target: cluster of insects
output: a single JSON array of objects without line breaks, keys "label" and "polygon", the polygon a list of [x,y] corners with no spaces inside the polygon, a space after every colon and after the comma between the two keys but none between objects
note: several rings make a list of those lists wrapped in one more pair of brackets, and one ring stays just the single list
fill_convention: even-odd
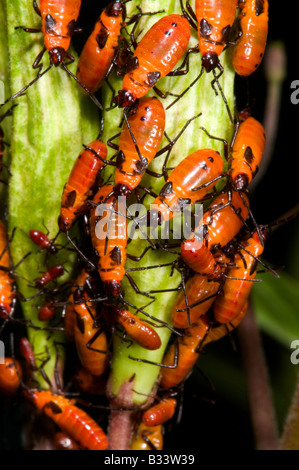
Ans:
[{"label": "cluster of insects", "polygon": [[[157,12],[142,12],[127,18],[125,0],[113,0],[100,14],[78,60],[76,76],[68,70],[66,62],[75,60],[68,51],[72,36],[76,31],[81,1],[40,1],[40,5],[34,0],[32,5],[43,21],[41,30],[18,25],[27,33],[43,32],[45,46],[32,65],[39,70],[37,77],[4,103],[14,100],[22,95],[53,66],[60,66],[76,80],[80,88],[102,109],[95,95],[105,81],[114,93],[110,107],[122,109],[122,126],[117,146],[113,135],[105,144],[101,131],[95,140],[85,145],[75,162],[63,191],[55,239],[34,228],[27,234],[34,244],[45,252],[45,264],[63,249],[72,249],[78,256],[78,274],[71,284],[55,284],[65,271],[63,264],[54,264],[33,282],[38,295],[47,300],[38,308],[38,318],[49,329],[59,326],[67,338],[67,344],[73,343],[80,369],[76,376],[77,396],[70,399],[58,384],[52,384],[42,369],[44,364],[37,367],[34,352],[25,336],[15,350],[13,336],[10,345],[11,354],[0,367],[0,393],[9,396],[20,391],[34,407],[53,421],[57,427],[53,440],[53,448],[105,450],[110,446],[105,431],[84,407],[82,396],[102,394],[110,370],[112,340],[116,335],[129,349],[133,341],[149,352],[161,349],[160,329],[168,328],[173,336],[161,362],[158,384],[143,406],[114,405],[117,412],[131,412],[133,422],[129,445],[130,450],[159,450],[163,448],[163,425],[176,415],[182,387],[205,345],[229,334],[243,319],[259,265],[273,272],[261,259],[271,226],[258,225],[250,209],[248,188],[260,165],[265,148],[265,133],[262,125],[246,109],[234,119],[218,79],[226,72],[220,62],[224,49],[231,48],[233,66],[237,74],[247,77],[260,66],[266,45],[268,22],[268,0],[195,0],[195,12],[189,2],[180,1],[181,12],[163,16],[148,29],[140,40],[134,34],[140,18]],[[160,148],[165,133],[166,115],[163,103],[164,94],[157,87],[162,77],[188,75],[189,59],[191,53],[201,53],[201,67],[197,79],[211,72],[211,88],[219,89],[234,130],[231,142],[210,134],[208,129],[201,128],[210,138],[223,143],[224,159],[213,148],[201,148],[184,157],[175,168],[167,168],[173,145],[183,139],[184,128],[164,148]],[[154,303],[159,292],[147,291],[135,282],[132,275],[134,271],[158,270],[163,265],[152,266],[138,265],[143,256],[154,250],[174,254],[174,260],[168,263],[170,269],[179,272],[181,280],[169,322],[162,321],[132,303],[123,289],[124,278],[144,301],[144,305]],[[1,221],[0,230],[0,301],[1,333],[8,325],[21,321],[13,316],[18,299],[26,301],[17,290],[9,254],[10,240]],[[186,206],[194,208],[196,204],[204,204],[203,216],[192,225],[189,235],[176,241],[170,235],[167,242],[151,236],[153,229],[158,230],[182,214]],[[141,256],[129,254],[130,239],[126,225],[133,220],[147,244]],[[139,204],[146,197],[152,197],[152,207],[143,215],[126,212],[127,203],[133,196]],[[142,182],[145,174],[166,181],[158,195]],[[32,384],[35,370],[42,373],[49,387],[44,391]],[[148,168],[153,159],[165,154],[161,175]],[[108,82],[112,72],[122,77],[122,88],[116,92]],[[198,45],[188,49],[192,27],[198,31]],[[42,72],[41,59],[48,50],[50,66]],[[78,241],[71,236],[73,226],[80,227],[82,239]],[[55,241],[62,232],[70,243],[66,248]],[[107,167],[115,169],[113,178],[104,179]],[[3,136],[0,132],[0,159],[4,151]],[[137,264],[135,268],[127,268],[127,259]],[[117,151],[112,158],[108,158],[108,148]],[[130,24],[133,28],[128,36],[124,32]],[[0,119],[13,112],[11,107]],[[158,96],[147,96],[152,89]],[[23,325],[35,327],[24,319]],[[187,121],[187,127],[198,115]]]}]

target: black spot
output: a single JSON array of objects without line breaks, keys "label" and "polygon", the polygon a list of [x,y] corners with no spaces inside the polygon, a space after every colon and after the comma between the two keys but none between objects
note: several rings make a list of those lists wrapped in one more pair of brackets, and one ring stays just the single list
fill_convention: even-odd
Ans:
[{"label": "black spot", "polygon": [[264,0],[256,0],[255,3],[255,12],[256,16],[257,16],[261,15],[264,11]]},{"label": "black spot", "polygon": [[128,65],[127,66],[127,72],[130,72],[138,68],[139,66],[139,62],[137,57],[132,57],[129,61]]},{"label": "black spot", "polygon": [[122,168],[122,164],[124,163],[126,159],[125,154],[121,151],[120,150],[117,156],[116,163],[118,169],[121,169]]},{"label": "black spot", "polygon": [[143,116],[139,119],[144,122],[145,120],[146,122],[146,117],[144,116]]},{"label": "black spot", "polygon": [[165,196],[169,195],[173,193],[173,186],[172,182],[167,182],[169,183],[166,183],[160,192],[160,196]]},{"label": "black spot", "polygon": [[230,25],[227,25],[226,27],[222,29],[222,40],[225,44],[226,43],[228,42],[231,28]]},{"label": "black spot", "polygon": [[252,163],[253,159],[254,159],[254,155],[250,146],[247,146],[246,150],[245,148],[244,157],[245,159],[249,164]]},{"label": "black spot", "polygon": [[96,37],[96,40],[98,45],[100,49],[103,49],[106,44],[107,40],[109,35],[105,28],[101,28],[101,29]]},{"label": "black spot", "polygon": [[177,23],[173,22],[172,25],[173,27],[177,27]]},{"label": "black spot", "polygon": [[116,17],[120,16],[123,12],[123,2],[119,1],[115,1],[110,3],[108,3],[110,4],[106,7],[105,12],[108,17]]},{"label": "black spot", "polygon": [[120,265],[122,260],[121,251],[119,247],[117,246],[116,246],[111,250],[110,255],[110,257],[112,261],[118,265]]},{"label": "black spot", "polygon": [[72,36],[76,28],[76,22],[74,19],[69,22],[67,27],[68,31],[68,35],[71,36]]},{"label": "black spot", "polygon": [[62,410],[55,402],[51,401],[49,402],[44,406],[46,407],[51,409],[51,410],[54,414],[58,414],[62,413]]},{"label": "black spot", "polygon": [[140,161],[140,159],[136,162],[135,169],[134,173],[140,175],[142,175],[145,171],[148,165],[148,159],[146,158],[142,158]]},{"label": "black spot", "polygon": [[147,80],[150,87],[153,87],[158,81],[160,79],[161,73],[157,71],[153,72],[149,72],[147,75]]},{"label": "black spot", "polygon": [[167,35],[167,37],[171,36],[171,32],[169,30],[164,33],[166,37]]},{"label": "black spot", "polygon": [[214,161],[213,157],[208,157],[208,159],[212,164]]},{"label": "black spot", "polygon": [[66,203],[65,207],[71,207],[73,206],[76,199],[77,192],[74,190],[72,191],[68,194],[66,199]]},{"label": "black spot", "polygon": [[45,18],[45,32],[48,33],[54,33],[55,31],[56,22],[54,18],[49,14],[47,14]]},{"label": "black spot", "polygon": [[207,20],[203,18],[200,23],[200,29],[199,27],[200,33],[200,37],[203,38],[208,38],[210,35],[213,29],[213,27]]},{"label": "black spot", "polygon": [[205,162],[202,162],[200,165],[200,166],[203,170],[207,170],[208,168]]},{"label": "black spot", "polygon": [[84,321],[79,314],[76,314],[76,324],[78,328],[82,335],[85,333],[85,323]]},{"label": "black spot", "polygon": [[250,275],[253,275],[254,274],[256,270],[258,265],[258,261],[255,259],[254,258],[250,271]]},{"label": "black spot", "polygon": [[150,111],[150,107],[148,105],[146,108],[145,106],[145,111]]}]

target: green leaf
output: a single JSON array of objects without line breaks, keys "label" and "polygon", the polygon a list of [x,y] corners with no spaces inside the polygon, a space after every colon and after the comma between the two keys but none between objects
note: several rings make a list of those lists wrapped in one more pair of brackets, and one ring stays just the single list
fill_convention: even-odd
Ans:
[{"label": "green leaf", "polygon": [[291,341],[299,338],[299,321],[298,323],[299,313],[298,309],[299,301],[299,282],[291,276],[285,272],[279,272],[280,278],[278,279],[268,274],[260,275],[261,283],[256,284],[252,290],[252,296],[258,322],[261,327],[264,331],[289,349]]},{"label": "green leaf", "polygon": [[[62,69],[52,67],[49,72],[28,89],[25,96],[18,98],[18,105],[13,112],[13,133],[11,145],[12,160],[11,165],[11,176],[9,184],[9,231],[16,230],[11,247],[13,263],[18,263],[28,252],[32,253],[20,265],[17,271],[19,276],[16,280],[18,289],[26,298],[38,292],[32,285],[35,279],[54,264],[63,264],[66,270],[61,283],[71,278],[76,257],[74,252],[62,250],[45,265],[45,257],[30,240],[28,235],[29,229],[48,230],[50,239],[58,233],[57,221],[59,213],[62,191],[74,162],[81,150],[83,142],[87,144],[97,137],[99,130],[98,111],[88,98],[81,93],[74,80]],[[29,34],[20,29],[15,30],[15,26],[22,25],[37,27],[40,21],[33,9],[31,0],[15,0],[13,9],[7,0],[8,47],[10,67],[10,78],[12,94],[18,92],[36,76],[36,70],[32,70],[32,64],[43,45],[43,38],[41,34]],[[65,339],[59,333],[29,328],[28,334],[38,359],[44,358],[48,347],[51,359],[45,364],[45,370],[52,381],[56,355],[55,342]],[[45,326],[37,320],[38,306],[46,299],[38,297],[32,301],[22,302],[24,316],[40,327]],[[43,57],[44,68],[49,61],[47,51]],[[61,237],[57,241],[66,245],[66,239]],[[41,377],[38,377],[41,384],[45,385]],[[74,70],[75,63],[70,68]]]}]

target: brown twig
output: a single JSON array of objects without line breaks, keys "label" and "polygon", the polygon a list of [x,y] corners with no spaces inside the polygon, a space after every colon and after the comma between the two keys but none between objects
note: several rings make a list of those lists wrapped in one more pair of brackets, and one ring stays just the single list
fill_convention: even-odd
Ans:
[{"label": "brown twig", "polygon": [[247,314],[238,329],[239,340],[242,353],[246,376],[249,401],[253,430],[255,438],[257,450],[276,450],[278,446],[278,434],[277,427],[270,388],[261,339],[255,319],[252,304],[249,304]]},{"label": "brown twig", "polygon": [[290,408],[286,419],[282,436],[279,445],[279,450],[299,450],[299,377],[298,379],[295,390]]}]

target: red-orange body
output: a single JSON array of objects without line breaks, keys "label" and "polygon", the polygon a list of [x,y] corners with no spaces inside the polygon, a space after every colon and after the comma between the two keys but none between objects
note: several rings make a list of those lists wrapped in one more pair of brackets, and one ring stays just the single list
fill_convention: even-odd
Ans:
[{"label": "red-orange body", "polygon": [[148,30],[137,46],[133,59],[131,68],[123,79],[122,88],[118,96],[118,103],[120,107],[124,107],[133,103],[136,99],[141,98],[163,77],[169,73],[177,63],[183,55],[188,45],[190,37],[190,26],[188,21],[183,17],[177,14],[171,14],[160,19]]},{"label": "red-orange body", "polygon": [[161,400],[161,401],[144,412],[142,417],[142,421],[144,425],[151,426],[156,426],[161,425],[172,418],[175,412],[176,407],[177,403],[177,400],[173,398],[167,398]]},{"label": "red-orange body", "polygon": [[55,307],[54,307],[52,302],[49,302],[49,303],[40,308],[39,312],[38,313],[38,319],[41,321],[45,322],[50,320],[55,314]]},{"label": "red-orange body", "polygon": [[4,363],[0,365],[0,394],[7,395],[12,395],[16,393],[19,388],[21,384],[22,370],[19,362],[9,357],[4,357]]},{"label": "red-orange body", "polygon": [[[238,192],[232,191],[232,195],[231,204],[222,209],[220,208],[228,202],[228,194],[226,193],[217,197],[209,209],[204,215],[200,225],[194,230],[198,233],[203,226],[204,231],[202,243],[192,234],[190,238],[181,243],[181,256],[188,266],[196,272],[207,275],[213,278],[217,278],[220,273],[220,269],[215,262],[214,257],[210,255],[210,250],[224,246],[234,238],[242,227],[248,215],[249,211],[244,201]],[[248,206],[248,200],[244,194],[243,196]],[[215,209],[219,206],[219,210]],[[216,211],[211,215],[214,210]]]},{"label": "red-orange body", "polygon": [[179,310],[183,310],[187,308],[184,290],[179,293],[173,306],[171,314],[173,325],[177,328],[187,328],[207,312],[215,300],[215,297],[219,289],[219,283],[208,279],[207,277],[200,274],[196,274],[188,280],[185,287],[187,300],[189,305],[191,306],[199,301],[200,303],[187,311],[176,311]]},{"label": "red-orange body", "polygon": [[[178,360],[177,367],[171,368],[161,367],[161,377],[160,386],[167,388],[171,388],[177,385],[183,381],[191,371],[197,360],[199,353],[197,349],[207,334],[209,329],[209,323],[202,320],[198,323],[192,325],[184,331],[184,336],[177,339],[178,355]],[[174,365],[175,351],[176,345],[172,344],[168,349],[162,363],[169,366]]]},{"label": "red-orange body", "polygon": [[195,5],[195,12],[198,24],[199,50],[202,56],[202,62],[207,72],[211,71],[217,67],[219,63],[219,57],[229,39],[230,31],[236,15],[238,0],[196,0]]},{"label": "red-orange body", "polygon": [[0,220],[0,266],[6,269],[0,269],[0,318],[6,319],[11,313],[11,307],[15,294],[13,288],[13,281],[10,276],[8,271],[10,267],[10,258],[8,246],[8,239],[6,229],[3,223]]},{"label": "red-orange body", "polygon": [[45,287],[48,284],[64,274],[64,267],[61,265],[53,265],[49,270],[42,274],[39,278],[35,280],[35,285],[36,287],[41,289]]},{"label": "red-orange body", "polygon": [[232,61],[236,73],[242,76],[248,76],[254,72],[259,66],[263,57],[266,45],[268,32],[268,0],[240,0],[239,5],[241,11],[238,17],[241,33],[241,37],[237,40],[236,44],[233,48]]},{"label": "red-orange body", "polygon": [[123,24],[124,10],[124,4],[123,0],[117,0],[112,2],[104,9],[96,23],[93,31],[84,46],[79,59],[77,69],[77,77],[85,86],[92,93],[96,92],[100,87],[112,63],[118,44],[121,29]]},{"label": "red-orange body", "polygon": [[154,426],[151,427],[141,423],[138,429],[137,434],[133,436],[130,446],[130,450],[163,450],[163,442],[162,425]]},{"label": "red-orange body", "polygon": [[134,189],[138,186],[145,171],[157,152],[164,134],[165,122],[165,112],[162,103],[155,97],[140,99],[138,106],[134,113],[128,117],[129,127],[135,139],[142,158],[138,154],[130,132],[126,123],[124,123],[119,142],[119,152],[117,160],[117,168],[115,174],[116,193],[127,196]]},{"label": "red-orange body", "polygon": [[58,250],[57,249],[57,248],[53,243],[48,237],[46,234],[38,230],[30,230],[29,235],[32,241],[38,246],[43,249],[52,254],[56,254]]},{"label": "red-orange body", "polygon": [[115,307],[113,310],[113,314],[115,315],[115,319],[124,329],[129,336],[141,346],[149,350],[154,350],[158,349],[161,345],[161,341],[159,336],[156,332],[150,325],[143,321],[136,315],[127,310],[123,310],[119,308]]},{"label": "red-orange body", "polygon": [[19,343],[19,347],[22,354],[26,362],[26,363],[31,370],[37,370],[37,367],[34,353],[31,345],[29,341],[26,337],[24,337],[20,339]]},{"label": "red-orange body", "polygon": [[[99,258],[98,263],[98,270],[101,278],[105,285],[107,292],[113,296],[119,296],[121,282],[125,274],[125,268],[127,240],[127,224],[124,211],[126,210],[125,205],[119,204],[118,199],[114,195],[114,187],[111,185],[106,185],[99,190],[94,197],[93,201],[98,204],[97,209],[92,209],[90,217],[90,230],[93,246],[96,251]],[[98,209],[103,209],[100,215],[96,215]],[[111,194],[113,195],[106,200],[106,198]]]},{"label": "red-orange body", "polygon": [[107,155],[107,148],[105,144],[99,140],[95,140],[87,146],[94,150],[84,149],[75,162],[69,177],[68,181],[65,186],[63,192],[59,219],[58,220],[59,227],[61,231],[68,231],[77,217],[78,213],[83,207],[87,200],[92,194],[91,190],[96,181],[98,173],[105,164],[105,160]]},{"label": "red-orange body", "polygon": [[68,298],[64,316],[64,327],[67,338],[70,341],[74,341],[75,314],[74,307],[74,299],[73,294],[77,288],[83,288],[87,279],[91,275],[83,268],[78,275],[73,287],[72,286],[71,292]]},{"label": "red-orange body", "polygon": [[96,324],[96,304],[89,302],[85,295],[85,298],[83,302],[79,304],[74,304],[75,323],[74,330],[74,336],[77,352],[82,365],[94,376],[100,376],[106,371],[109,365],[108,344],[106,334],[104,330]]},{"label": "red-orange body", "polygon": [[233,184],[233,188],[238,191],[245,191],[257,172],[264,153],[265,145],[265,132],[263,126],[255,119],[249,116],[245,121],[241,122],[232,148],[231,161],[231,166],[229,170],[229,174]]},{"label": "red-orange body", "polygon": [[213,308],[215,320],[220,323],[227,323],[234,319],[240,312],[247,300],[250,292],[253,286],[252,280],[254,280],[256,275],[256,271],[258,264],[257,258],[263,253],[264,247],[261,243],[257,231],[244,244],[243,242],[244,249],[240,249],[240,252],[235,255],[234,266],[229,269],[228,274],[229,277],[239,279],[226,279],[223,289],[223,291],[217,298],[214,304]]},{"label": "red-orange body", "polygon": [[81,0],[40,0],[40,11],[42,19],[42,30],[44,37],[44,44],[49,53],[51,62],[56,66],[63,62],[66,56],[66,53],[70,45],[71,38],[75,28],[81,5]]},{"label": "red-orange body", "polygon": [[75,405],[75,400],[71,399],[68,399],[61,395],[55,395],[49,391],[42,391],[30,390],[25,392],[27,397],[32,401],[36,408],[44,413],[54,421],[60,428],[64,432],[72,439],[78,443],[83,449],[92,450],[106,450],[108,446],[107,437],[99,425],[84,411]]},{"label": "red-orange body", "polygon": [[211,149],[201,149],[189,155],[172,171],[159,195],[153,203],[151,211],[155,211],[159,212],[159,222],[165,220],[169,220],[182,210],[183,204],[192,204],[202,199],[215,185],[217,181],[211,181],[222,175],[223,166],[223,162],[219,153]]}]

